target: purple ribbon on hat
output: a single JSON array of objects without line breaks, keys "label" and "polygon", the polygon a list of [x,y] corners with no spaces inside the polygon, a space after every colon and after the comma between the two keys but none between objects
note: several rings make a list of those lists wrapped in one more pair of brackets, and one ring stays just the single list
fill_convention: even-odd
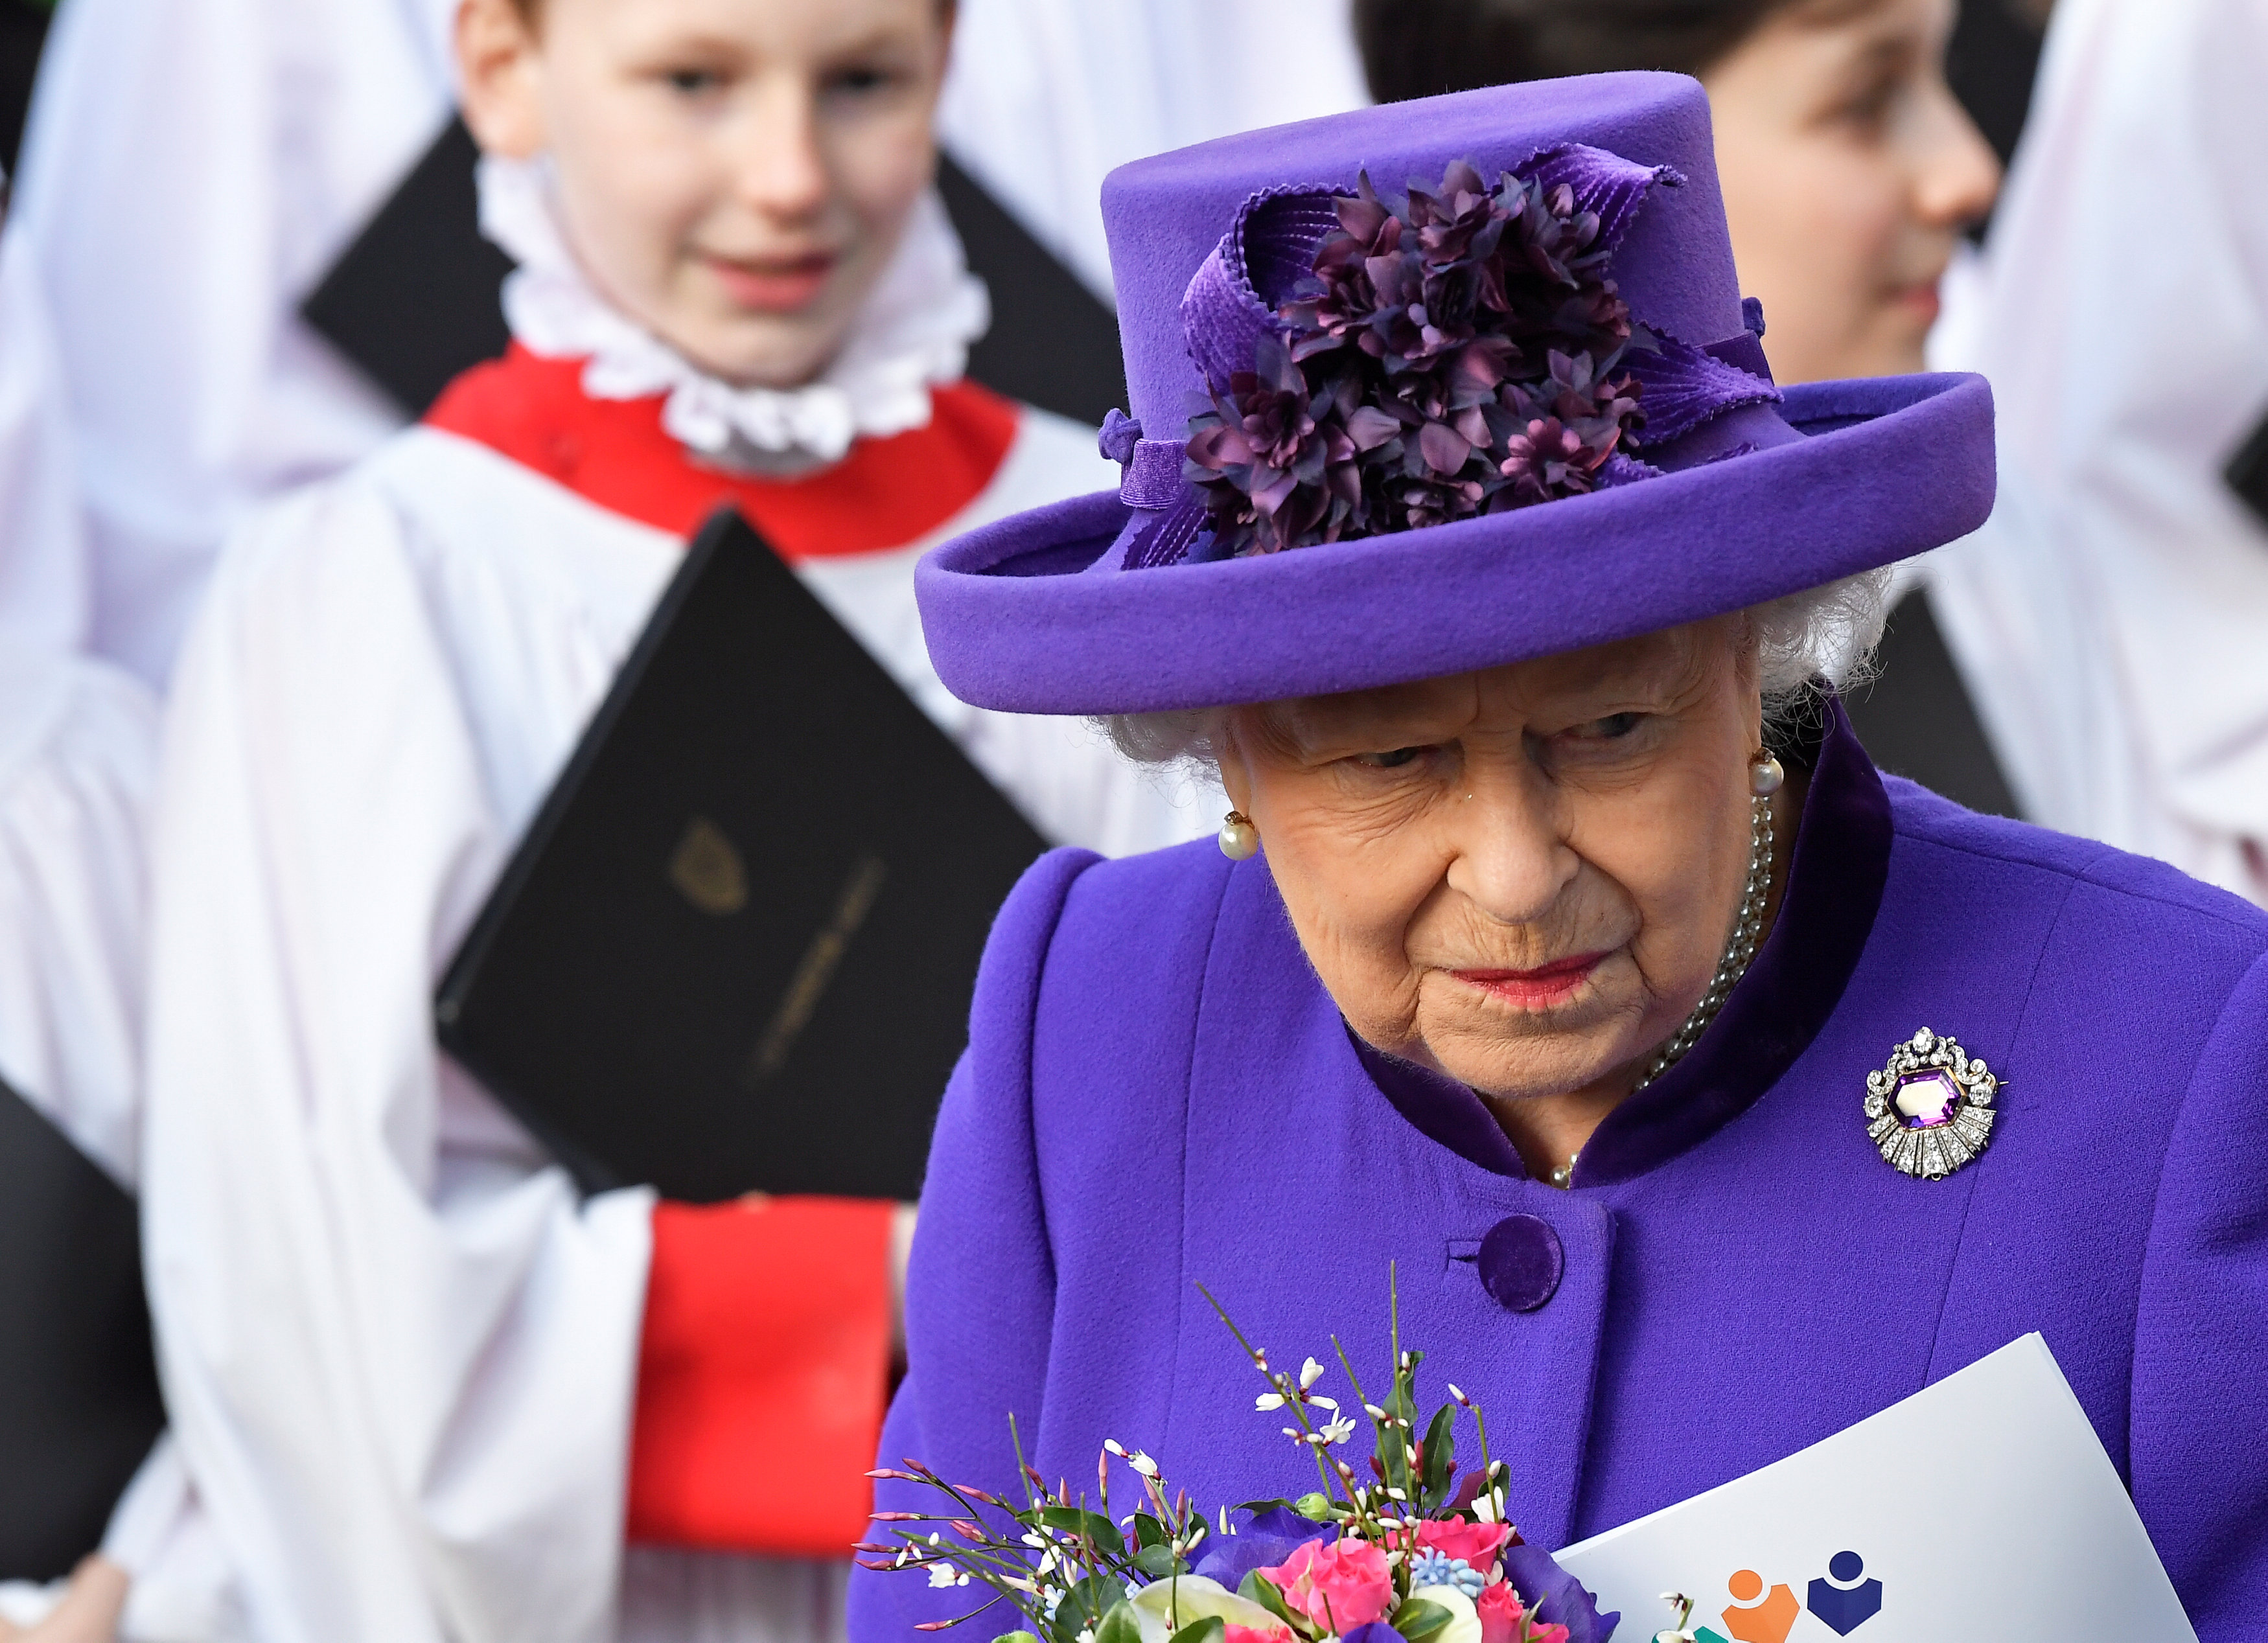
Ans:
[{"label": "purple ribbon on hat", "polygon": [[1186,439],[1161,440],[1143,438],[1142,423],[1115,409],[1108,412],[1097,443],[1103,457],[1122,464],[1121,500],[1132,508],[1152,510],[1170,507],[1185,489],[1182,471],[1186,446]]}]

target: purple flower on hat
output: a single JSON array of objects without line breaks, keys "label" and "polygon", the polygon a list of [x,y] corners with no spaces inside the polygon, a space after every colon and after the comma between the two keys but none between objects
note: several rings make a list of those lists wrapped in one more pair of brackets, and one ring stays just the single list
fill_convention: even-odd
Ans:
[{"label": "purple flower on hat", "polygon": [[1217,553],[1270,552],[1442,523],[1591,491],[1616,451],[1635,444],[1644,425],[1638,379],[1620,365],[1634,338],[1630,313],[1606,270],[1609,245],[1598,212],[1584,209],[1572,185],[1503,174],[1493,191],[1471,165],[1455,161],[1434,188],[1415,188],[1399,203],[1381,199],[1365,173],[1355,194],[1333,198],[1336,224],[1314,247],[1308,274],[1282,298],[1254,343],[1254,369],[1234,372],[1190,422],[1185,474],[1203,498]]}]

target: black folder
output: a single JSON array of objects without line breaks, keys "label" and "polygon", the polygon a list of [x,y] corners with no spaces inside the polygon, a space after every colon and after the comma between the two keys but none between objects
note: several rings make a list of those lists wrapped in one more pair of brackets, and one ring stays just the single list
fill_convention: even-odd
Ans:
[{"label": "black folder", "polygon": [[1045,843],[735,512],[707,522],[445,976],[435,1002],[441,1045],[547,1144],[588,1191],[645,1183],[681,1201],[714,1202],[752,1191],[911,1198],[917,1194],[936,1108],[965,1037],[976,969],[995,910]]},{"label": "black folder", "polygon": [[0,1581],[57,1580],[98,1546],[112,1510],[165,1425],[139,1260],[136,1203],[17,1093],[0,1083]]}]

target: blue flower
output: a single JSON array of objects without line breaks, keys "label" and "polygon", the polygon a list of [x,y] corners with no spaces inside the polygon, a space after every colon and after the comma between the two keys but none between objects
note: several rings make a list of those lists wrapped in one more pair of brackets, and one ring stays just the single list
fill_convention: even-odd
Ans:
[{"label": "blue flower", "polygon": [[1476,1600],[1487,1585],[1487,1574],[1473,1568],[1464,1558],[1453,1558],[1437,1550],[1427,1549],[1418,1553],[1410,1565],[1410,1583],[1413,1589],[1428,1586],[1445,1586],[1452,1588]]}]

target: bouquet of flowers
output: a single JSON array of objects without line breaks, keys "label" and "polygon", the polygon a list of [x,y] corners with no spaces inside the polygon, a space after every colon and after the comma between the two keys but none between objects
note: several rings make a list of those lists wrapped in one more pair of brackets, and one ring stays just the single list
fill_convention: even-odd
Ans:
[{"label": "bouquet of flowers", "polygon": [[[1220,1313],[1267,1385],[1256,1405],[1313,1458],[1321,1487],[1295,1499],[1263,1499],[1207,1513],[1170,1485],[1158,1462],[1113,1440],[1102,1445],[1093,1497],[1048,1482],[1016,1451],[1027,1500],[1018,1507],[981,1489],[950,1483],[915,1461],[873,1476],[925,1485],[942,1496],[935,1511],[876,1513],[895,1539],[859,1547],[865,1567],[921,1573],[938,1588],[981,1588],[990,1595],[960,1618],[926,1623],[924,1631],[960,1625],[1005,1602],[1024,1617],[1022,1628],[999,1633],[994,1643],[1607,1643],[1620,1617],[1599,1613],[1590,1593],[1506,1520],[1506,1462],[1491,1457],[1484,1411],[1457,1387],[1421,1426],[1416,1381],[1424,1353],[1402,1348],[1395,1317],[1391,1371],[1373,1402],[1334,1339],[1339,1368],[1372,1433],[1366,1474],[1343,1455],[1359,1428],[1325,1385],[1326,1367],[1311,1356],[1295,1371],[1279,1368]],[[1470,1416],[1480,1463],[1459,1474],[1456,1455],[1458,1428]],[[1132,1474],[1134,1510],[1113,1516],[1113,1470]]]}]

